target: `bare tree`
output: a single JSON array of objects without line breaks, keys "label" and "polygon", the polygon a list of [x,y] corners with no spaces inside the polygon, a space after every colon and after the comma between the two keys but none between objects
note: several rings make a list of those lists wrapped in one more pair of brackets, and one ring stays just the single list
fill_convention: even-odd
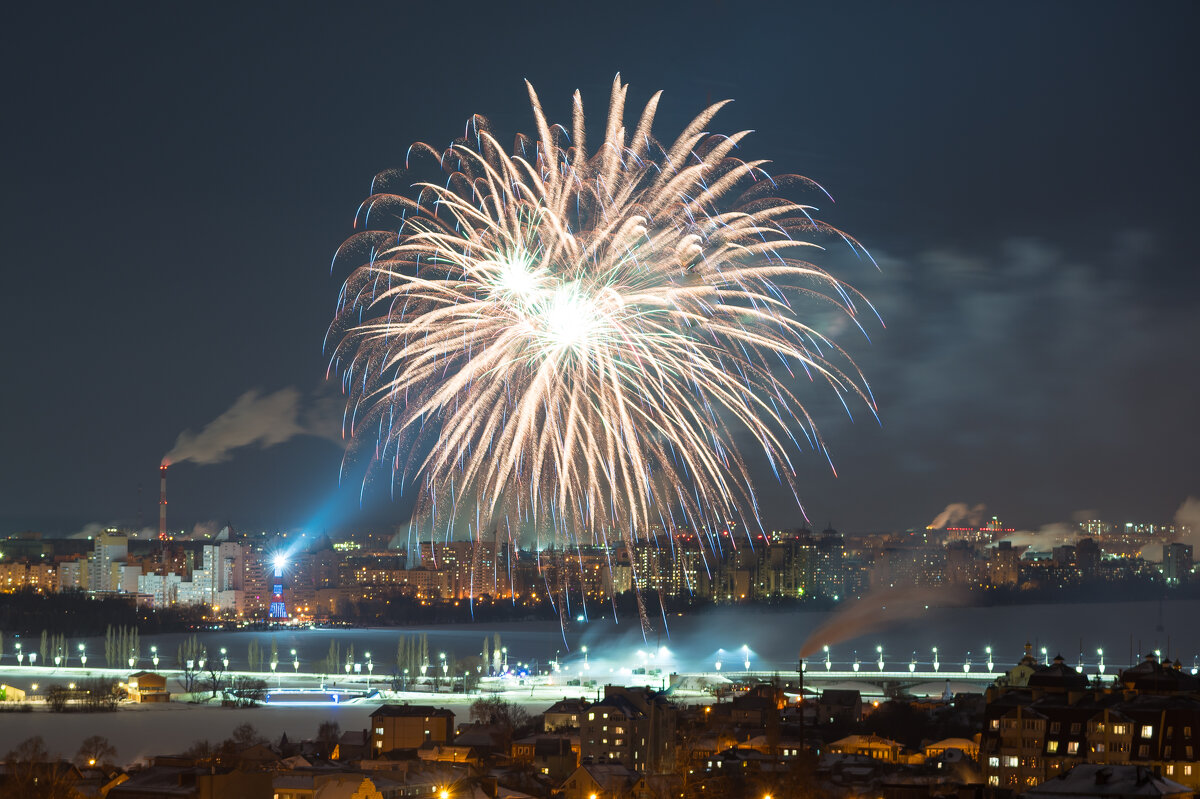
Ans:
[{"label": "bare tree", "polygon": [[530,720],[529,712],[520,705],[508,702],[498,697],[480,698],[471,704],[469,711],[470,719],[483,724],[500,726],[511,732],[526,726]]},{"label": "bare tree", "polygon": [[74,789],[75,777],[73,771],[60,761],[52,760],[41,737],[35,736],[22,742],[6,756],[6,778],[0,788],[0,799],[73,799],[77,794]]},{"label": "bare tree", "polygon": [[207,689],[211,691],[212,698],[215,698],[225,687],[225,668],[223,659],[214,657],[208,660],[206,670],[208,675],[207,682]]},{"label": "bare tree", "polygon": [[104,736],[93,735],[83,741],[75,757],[75,763],[82,768],[106,765],[110,765],[116,757],[118,751]]},{"label": "bare tree", "polygon": [[263,680],[258,678],[243,676],[234,676],[230,682],[230,690],[239,706],[253,707],[265,701],[268,684]]},{"label": "bare tree", "polygon": [[321,723],[317,731],[316,740],[324,757],[330,757],[340,740],[341,734],[340,726],[337,721],[326,721]]}]

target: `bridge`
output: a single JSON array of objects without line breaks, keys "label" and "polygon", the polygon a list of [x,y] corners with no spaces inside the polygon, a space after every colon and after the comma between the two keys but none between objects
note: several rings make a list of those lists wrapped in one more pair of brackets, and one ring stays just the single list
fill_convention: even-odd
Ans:
[{"label": "bridge", "polygon": [[[837,687],[854,688],[868,696],[894,696],[922,686],[916,693],[927,695],[943,692],[947,682],[962,686],[965,682],[980,692],[1008,671],[994,663],[957,663],[941,662],[932,668],[930,663],[905,664],[901,669],[885,666],[881,668],[876,660],[852,664],[832,663],[820,660],[805,664],[803,682],[806,691]],[[786,690],[798,690],[799,682],[795,668],[791,670],[748,670],[736,669],[679,675],[671,681],[678,683],[680,677],[714,686],[729,683],[753,683],[779,680]],[[1092,679],[1114,676],[1115,672],[1093,663],[1080,670]]]}]

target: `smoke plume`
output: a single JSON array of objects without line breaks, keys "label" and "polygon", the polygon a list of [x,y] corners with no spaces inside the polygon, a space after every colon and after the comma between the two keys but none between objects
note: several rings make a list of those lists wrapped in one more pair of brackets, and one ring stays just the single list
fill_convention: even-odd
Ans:
[{"label": "smoke plume", "polygon": [[999,540],[1010,541],[1015,549],[1021,550],[1030,549],[1037,551],[1048,551],[1058,546],[1074,544],[1080,539],[1085,537],[1077,525],[1062,523],[1052,523],[1042,526],[1037,530],[1022,530],[1006,534]]},{"label": "smoke plume", "polygon": [[157,536],[157,528],[144,527],[139,530],[134,530],[114,522],[106,524],[98,522],[89,522],[79,530],[68,535],[67,539],[84,540],[93,539],[110,529],[116,529],[133,538],[152,539]]},{"label": "smoke plume", "polygon": [[1193,545],[1195,551],[1200,552],[1200,499],[1190,495],[1182,504],[1173,518],[1178,529],[1186,526],[1186,530],[1180,529],[1177,535],[1176,541]]},{"label": "smoke plume", "polygon": [[935,589],[923,587],[909,587],[874,591],[858,600],[844,605],[811,634],[801,647],[800,657],[805,658],[820,650],[823,646],[832,645],[880,630],[924,613],[935,603],[939,607],[955,607],[967,604],[969,596],[965,590],[943,586]]},{"label": "smoke plume", "polygon": [[987,506],[981,503],[971,506],[965,503],[951,503],[929,523],[928,528],[933,529],[942,529],[953,524],[965,523],[969,526],[979,527],[982,523]]},{"label": "smoke plume", "polygon": [[234,450],[253,445],[266,448],[283,443],[298,436],[313,436],[341,443],[340,416],[334,398],[318,397],[305,401],[298,388],[289,387],[264,395],[257,389],[248,391],[239,397],[231,407],[198,432],[187,430],[180,434],[173,447],[163,458],[166,463],[189,461],[199,464],[212,464],[228,460]]}]

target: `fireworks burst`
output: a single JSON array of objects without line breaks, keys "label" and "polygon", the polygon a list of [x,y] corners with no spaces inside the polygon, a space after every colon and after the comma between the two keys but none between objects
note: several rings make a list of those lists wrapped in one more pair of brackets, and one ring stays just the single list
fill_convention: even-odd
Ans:
[{"label": "fireworks burst", "polygon": [[[660,94],[651,97],[631,133],[624,125],[626,86],[614,80],[604,138],[590,151],[579,92],[575,93],[571,128],[548,122],[532,86],[528,88],[537,130],[534,139],[519,135],[510,153],[498,143],[484,118],[473,116],[463,137],[444,150],[415,143],[406,160],[435,164],[441,177],[422,183],[405,177],[403,193],[386,190],[400,176],[381,174],[355,220],[360,230],[334,256],[356,262],[339,296],[331,371],[340,372],[347,397],[347,435],[369,445],[396,485],[419,475],[421,517],[441,526],[470,515],[470,533],[528,528],[574,544],[633,542],[683,527],[710,538],[736,521],[757,529],[757,493],[734,435],[757,444],[781,481],[797,491],[792,454],[806,445],[824,453],[824,441],[794,391],[804,377],[876,409],[864,377],[843,350],[796,314],[797,298],[819,299],[857,322],[866,298],[805,258],[821,248],[815,239],[832,237],[865,256],[856,240],[815,218],[816,208],[779,197],[785,188],[821,189],[806,178],[770,176],[762,160],[743,160],[735,154],[748,131],[723,136],[706,130],[724,102],[705,109],[670,145],[661,145],[650,132]],[[428,433],[433,446],[417,444]]]}]

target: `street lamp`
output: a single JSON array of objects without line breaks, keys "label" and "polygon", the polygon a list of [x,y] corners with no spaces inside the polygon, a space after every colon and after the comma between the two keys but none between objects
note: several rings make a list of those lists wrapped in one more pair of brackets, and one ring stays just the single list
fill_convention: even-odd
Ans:
[{"label": "street lamp", "polygon": [[85,668],[87,659],[85,644],[79,643],[77,648],[78,648],[80,662],[81,664],[81,668]]},{"label": "street lamp", "polygon": [[228,657],[226,648],[222,647],[220,651],[221,657],[222,665],[224,669],[228,669],[229,658]]},{"label": "street lamp", "polygon": [[876,649],[877,653],[877,662],[878,670],[883,672],[884,668],[883,651],[881,645],[877,645]]},{"label": "street lamp", "polygon": [[825,657],[824,664],[827,671],[831,670],[831,658],[830,649],[829,645],[824,645],[823,649]]},{"label": "street lamp", "polygon": [[939,671],[940,666],[939,662],[938,653],[938,649],[935,645],[932,649],[933,658],[932,667],[935,672]]},{"label": "street lamp", "polygon": [[719,674],[722,666],[722,658],[724,651],[723,649],[719,648],[715,665],[716,672]]},{"label": "street lamp", "polygon": [[294,672],[298,674],[299,662],[296,649],[291,649],[290,653],[293,659],[293,664]]},{"label": "street lamp", "polygon": [[985,650],[987,655],[987,667],[989,672],[992,672],[994,669],[994,664],[992,650],[992,646],[987,646]]},{"label": "street lamp", "polygon": [[852,664],[852,668],[854,672],[858,672],[860,669],[860,660],[858,659],[856,650],[854,650],[854,660]]},{"label": "street lamp", "polygon": [[136,650],[131,647],[127,661],[129,666],[129,668],[133,668],[136,662]]},{"label": "street lamp", "polygon": [[1104,656],[1102,648],[1097,648],[1097,654],[1099,659],[1098,666],[1098,670],[1099,674],[1103,675],[1106,667],[1104,661]]},{"label": "street lamp", "polygon": [[912,658],[908,665],[908,669],[910,673],[914,673],[916,669],[917,665],[916,660],[916,653],[914,650]]},{"label": "street lamp", "polygon": [[366,661],[366,665],[368,672],[368,691],[370,690],[371,680],[373,673],[373,661],[370,652],[366,652],[365,655]]},{"label": "street lamp", "polygon": [[1042,660],[1044,665],[1049,665],[1048,653],[1047,648],[1043,646],[1039,649],[1042,656]]},{"label": "street lamp", "polygon": [[24,655],[22,648],[22,644],[18,643],[16,645],[17,657],[19,666],[23,665]]},{"label": "street lamp", "polygon": [[59,667],[63,659],[61,646],[55,649],[54,659],[54,664],[56,668]]},{"label": "street lamp", "polygon": [[153,665],[156,669],[159,663],[159,658],[156,645],[151,645],[151,659]]}]

